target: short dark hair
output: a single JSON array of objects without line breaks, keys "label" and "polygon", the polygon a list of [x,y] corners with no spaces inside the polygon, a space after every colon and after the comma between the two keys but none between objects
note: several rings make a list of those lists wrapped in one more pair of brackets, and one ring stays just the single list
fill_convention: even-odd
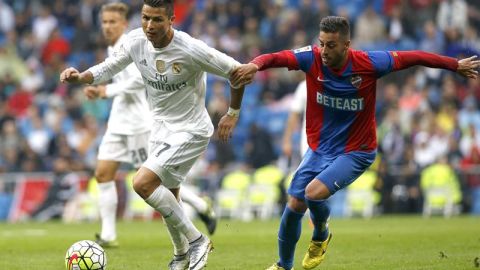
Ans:
[{"label": "short dark hair", "polygon": [[117,3],[112,3],[104,4],[101,8],[101,14],[103,14],[103,12],[116,12],[126,19],[128,19],[129,8],[126,4],[119,2],[115,2]]},{"label": "short dark hair", "polygon": [[170,17],[172,17],[174,12],[172,11],[174,10],[173,6],[173,0],[144,0],[144,4],[153,7],[157,7],[165,8],[166,10],[167,15]]},{"label": "short dark hair", "polygon": [[320,30],[321,32],[330,33],[340,33],[340,35],[347,38],[348,39],[350,39],[350,26],[348,21],[346,18],[337,16],[328,16],[324,18],[323,18],[320,23]]}]

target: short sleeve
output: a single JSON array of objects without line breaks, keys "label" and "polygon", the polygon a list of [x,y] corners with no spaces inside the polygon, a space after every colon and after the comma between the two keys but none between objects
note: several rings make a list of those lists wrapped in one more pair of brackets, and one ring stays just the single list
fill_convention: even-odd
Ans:
[{"label": "short sleeve", "polygon": [[307,73],[310,69],[314,61],[314,55],[313,51],[312,46],[307,46],[302,48],[296,49],[293,50],[293,54],[295,55],[296,59],[301,70]]},{"label": "short sleeve", "polygon": [[394,61],[391,55],[388,51],[368,51],[368,56],[377,74],[377,77],[381,77],[393,71]]},{"label": "short sleeve", "polygon": [[192,38],[191,54],[194,61],[200,66],[207,72],[223,77],[228,79],[231,71],[236,67],[240,65],[240,63],[231,57],[209,46],[202,41]]}]

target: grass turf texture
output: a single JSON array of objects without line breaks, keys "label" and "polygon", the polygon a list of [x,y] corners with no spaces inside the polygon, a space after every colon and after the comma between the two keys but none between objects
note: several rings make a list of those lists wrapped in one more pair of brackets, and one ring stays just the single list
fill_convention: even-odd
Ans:
[{"label": "grass turf texture", "polygon": [[[324,263],[317,269],[480,269],[480,218],[467,216],[448,219],[439,217],[424,219],[418,216],[385,216],[369,220],[355,219],[332,219],[330,226],[334,235]],[[0,269],[9,270],[31,269],[40,270],[64,270],[64,256],[68,247],[78,240],[91,239],[100,226],[96,223],[74,224],[50,223],[30,223],[14,224],[0,223]],[[262,222],[258,221],[248,223],[226,220],[221,220],[216,233],[212,238],[215,249],[210,255],[207,270],[232,269],[264,269],[277,259],[277,240],[278,220]],[[120,249],[106,249],[109,270],[144,269],[148,270],[165,269],[172,255],[172,248],[164,225],[159,221],[151,222],[122,222],[118,224]],[[311,234],[309,225],[305,222],[302,236],[297,246],[295,269],[302,269],[301,262]],[[196,224],[203,229],[203,224]]]}]

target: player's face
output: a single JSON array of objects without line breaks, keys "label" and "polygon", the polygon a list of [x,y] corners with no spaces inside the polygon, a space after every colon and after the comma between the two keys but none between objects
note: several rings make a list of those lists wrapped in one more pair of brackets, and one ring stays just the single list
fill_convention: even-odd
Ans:
[{"label": "player's face", "polygon": [[321,31],[319,35],[319,43],[322,50],[322,60],[324,64],[332,68],[340,68],[345,62],[347,58],[347,52],[350,45],[350,40],[346,40],[338,33],[328,33]]},{"label": "player's face", "polygon": [[127,21],[120,13],[111,11],[104,11],[101,16],[102,24],[102,28],[103,34],[105,38],[109,45],[114,45],[121,36],[125,31],[127,27]]},{"label": "player's face", "polygon": [[169,18],[166,11],[166,8],[160,7],[152,7],[147,5],[143,5],[142,12],[142,28],[148,39],[156,48],[161,48],[166,46],[170,41],[173,34],[172,25],[175,17],[173,16]]}]

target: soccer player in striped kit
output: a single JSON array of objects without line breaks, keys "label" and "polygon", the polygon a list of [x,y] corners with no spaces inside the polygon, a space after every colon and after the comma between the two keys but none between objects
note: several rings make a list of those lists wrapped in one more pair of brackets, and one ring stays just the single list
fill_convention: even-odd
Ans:
[{"label": "soccer player in striped kit", "polygon": [[337,191],[346,187],[364,172],[374,161],[377,146],[375,114],[376,80],[389,73],[417,65],[450,70],[468,78],[476,79],[480,63],[475,56],[460,60],[421,51],[358,51],[350,48],[350,31],[349,22],[343,17],[330,16],[322,19],[320,24],[319,47],[310,46],[299,49],[261,55],[232,73],[232,84],[243,84],[251,82],[256,72],[270,68],[286,67],[291,70],[301,70],[306,73],[307,89],[306,129],[309,148],[297,170],[288,191],[290,196],[288,204],[282,216],[278,237],[279,253],[279,260],[267,270],[292,270],[296,245],[301,233],[301,220],[308,207],[314,226],[314,230],[310,245],[302,263],[304,269],[314,269],[324,260],[326,250],[332,235],[329,230],[327,222],[330,210],[326,200]]}]

